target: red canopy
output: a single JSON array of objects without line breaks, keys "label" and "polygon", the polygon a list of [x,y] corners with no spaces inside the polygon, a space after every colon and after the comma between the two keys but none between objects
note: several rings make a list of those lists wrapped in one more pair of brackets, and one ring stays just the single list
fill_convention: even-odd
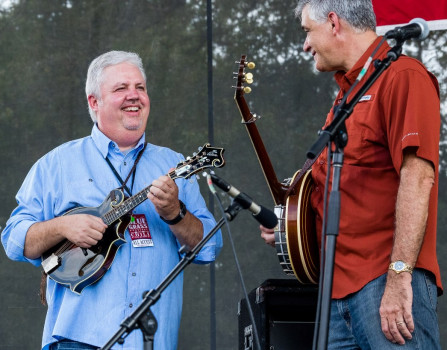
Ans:
[{"label": "red canopy", "polygon": [[447,1],[445,0],[372,0],[377,20],[378,31],[383,32],[398,25],[407,24],[412,18],[422,18],[427,21],[430,29],[435,30],[447,29]]}]

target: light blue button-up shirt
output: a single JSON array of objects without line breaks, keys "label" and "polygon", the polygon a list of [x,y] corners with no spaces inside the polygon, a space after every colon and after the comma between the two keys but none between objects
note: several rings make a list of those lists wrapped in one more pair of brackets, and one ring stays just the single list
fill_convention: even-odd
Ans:
[{"label": "light blue button-up shirt", "polygon": [[[85,288],[79,296],[67,288],[48,278],[46,298],[49,305],[43,333],[42,348],[59,339],[66,338],[101,347],[119,330],[121,322],[126,318],[141,304],[143,292],[156,288],[179,261],[179,244],[168,225],[161,220],[150,201],[146,200],[135,209],[134,213],[146,215],[154,247],[132,247],[130,236],[126,229],[126,243],[119,248],[112,266],[98,282]],[[34,223],[52,219],[77,206],[96,207],[103,202],[111,190],[121,186],[105,159],[107,155],[121,177],[125,179],[145,141],[144,135],[133,150],[125,155],[120,152],[116,144],[105,136],[95,125],[90,136],[63,144],[47,154],[35,163],[25,179],[16,197],[18,205],[13,212],[2,233],[2,242],[9,258],[19,261],[28,261],[37,266],[41,263],[40,259],[30,260],[23,256],[25,237],[28,229]],[[154,349],[167,350],[176,349],[182,306],[183,275],[179,275],[163,293],[157,303],[151,308],[158,322],[158,329],[155,335]],[[154,179],[166,174],[184,159],[182,155],[166,148],[148,144],[137,167],[132,191],[133,195],[151,184]],[[179,199],[183,201],[189,211],[202,221],[205,235],[214,227],[215,221],[200,194],[195,176],[189,179],[176,179],[179,190]],[[222,245],[222,238],[219,232],[208,242],[195,259],[196,264],[214,261]],[[124,345],[115,345],[112,349],[143,349],[141,330],[135,330],[126,339]],[[128,188],[133,183],[130,177]]]}]

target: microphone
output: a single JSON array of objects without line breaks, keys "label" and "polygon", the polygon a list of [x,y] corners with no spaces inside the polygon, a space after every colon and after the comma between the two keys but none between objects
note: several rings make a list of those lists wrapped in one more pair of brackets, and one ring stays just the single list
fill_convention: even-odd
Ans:
[{"label": "microphone", "polygon": [[403,41],[414,38],[418,40],[422,40],[426,39],[430,31],[427,23],[424,19],[420,18],[414,18],[409,24],[402,27],[397,27],[394,29],[389,31],[385,34],[385,38],[390,39],[395,39],[399,41]]},{"label": "microphone", "polygon": [[271,229],[275,228],[278,222],[278,218],[274,212],[256,203],[246,194],[240,191],[225,181],[214,174],[211,174],[211,178],[213,183],[218,187],[229,194],[233,199],[236,202],[244,209],[247,209],[252,212],[254,218],[262,225],[267,228]]}]

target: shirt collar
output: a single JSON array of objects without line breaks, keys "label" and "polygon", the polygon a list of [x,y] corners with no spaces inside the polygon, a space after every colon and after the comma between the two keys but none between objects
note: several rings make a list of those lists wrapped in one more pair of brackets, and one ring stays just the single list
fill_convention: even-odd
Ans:
[{"label": "shirt collar", "polygon": [[[360,58],[348,72],[340,71],[336,72],[334,76],[337,83],[342,90],[347,91],[350,87],[355,81],[358,75],[362,69],[365,63],[374,50],[382,39],[382,37],[380,36],[376,38],[376,39],[364,53]],[[390,48],[387,42],[384,42],[375,55],[375,58],[380,58],[384,53],[384,52],[389,50]]]},{"label": "shirt collar", "polygon": [[[106,158],[110,150],[118,147],[116,143],[100,131],[96,123],[95,123],[92,130],[91,136],[96,146],[103,156],[105,158]],[[144,132],[137,144],[133,149],[138,151],[144,146],[145,140],[145,135]]]}]

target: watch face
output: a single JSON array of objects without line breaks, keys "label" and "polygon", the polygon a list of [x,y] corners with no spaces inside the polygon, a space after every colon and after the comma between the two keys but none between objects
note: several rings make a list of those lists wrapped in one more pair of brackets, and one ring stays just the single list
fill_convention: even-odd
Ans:
[{"label": "watch face", "polygon": [[402,270],[403,270],[404,266],[404,263],[401,261],[397,261],[396,263],[395,261],[394,268],[399,271]]}]

